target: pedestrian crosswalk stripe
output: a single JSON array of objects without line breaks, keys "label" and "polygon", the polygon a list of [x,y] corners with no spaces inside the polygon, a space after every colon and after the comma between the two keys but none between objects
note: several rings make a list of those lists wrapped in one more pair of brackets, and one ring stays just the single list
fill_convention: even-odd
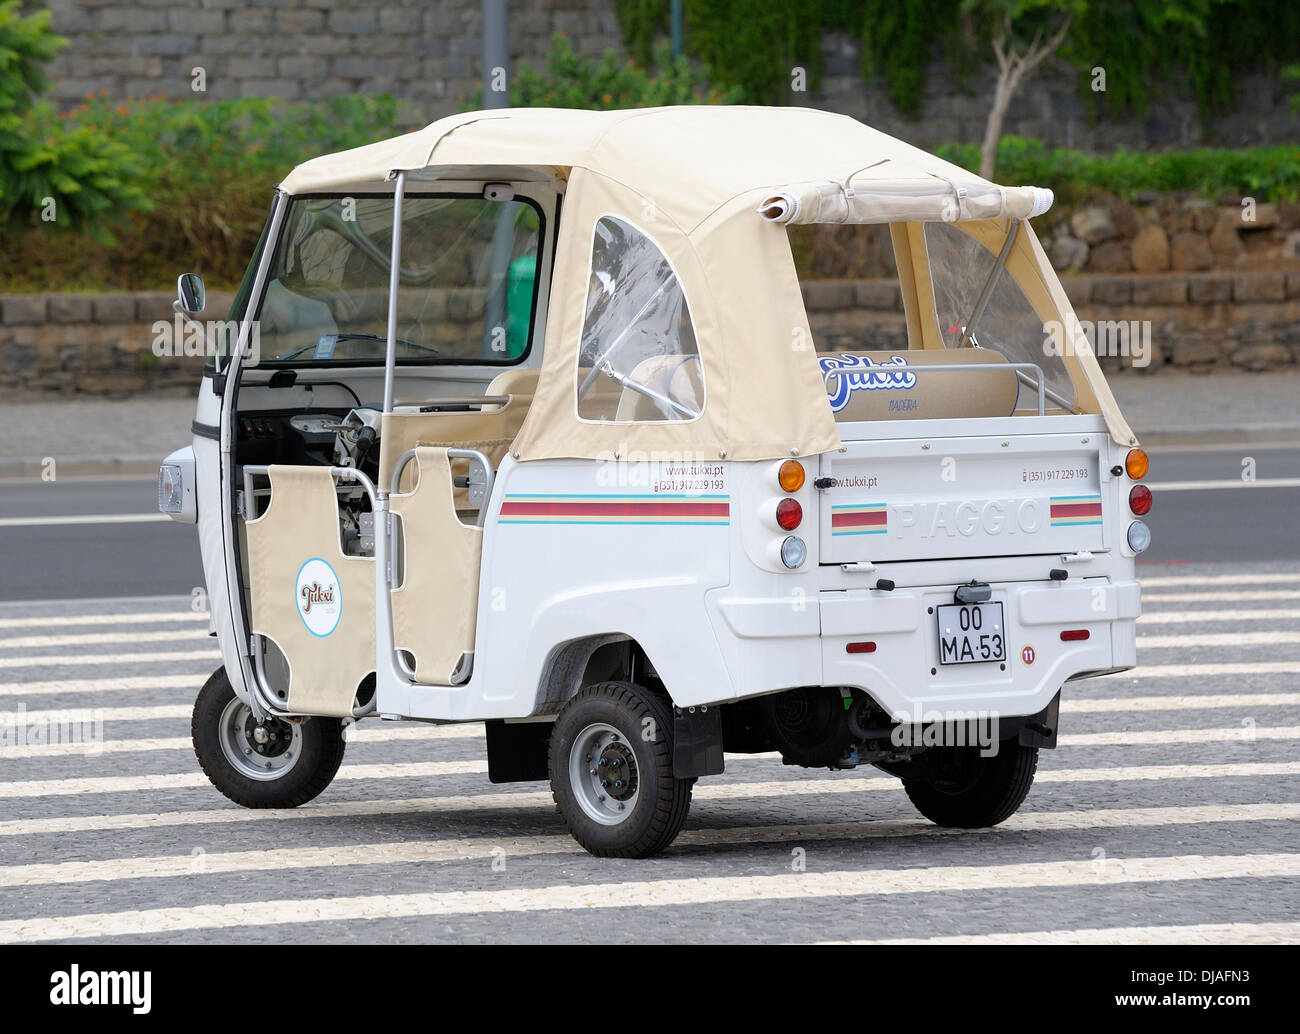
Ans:
[{"label": "pedestrian crosswalk stripe", "polygon": [[[1136,642],[1138,650],[1149,649],[1163,649],[1183,647],[1224,647],[1267,646],[1300,643],[1300,632],[1282,631],[1208,633],[1156,636],[1138,636]],[[1295,663],[1300,668],[1300,660]]]},{"label": "pedestrian crosswalk stripe", "polygon": [[822,943],[890,945],[941,944],[987,945],[1048,944],[1090,945],[1129,944],[1189,945],[1200,944],[1267,944],[1300,943],[1300,921],[1202,924],[1045,930],[1027,932],[1018,931],[969,935],[945,935],[926,938],[859,940]]},{"label": "pedestrian crosswalk stripe", "polygon": [[93,665],[116,665],[158,663],[204,659],[217,660],[221,656],[215,645],[204,649],[181,651],[166,651],[135,653],[89,654],[64,654],[45,656],[0,657],[0,668],[59,667]]},{"label": "pedestrian crosswalk stripe", "polygon": [[1251,621],[1272,621],[1300,619],[1300,609],[1237,609],[1228,611],[1218,611],[1212,610],[1144,612],[1137,620],[1139,624],[1155,624],[1213,622],[1220,625],[1226,622]]},{"label": "pedestrian crosswalk stripe", "polygon": [[[1159,730],[1137,730],[1076,734],[1060,734],[1057,747],[1210,743],[1240,741],[1300,739],[1300,726],[1269,727],[1253,725],[1223,728]],[[143,753],[174,750],[191,751],[192,737],[149,738],[82,742],[6,745],[0,740],[0,760],[129,753]],[[412,723],[407,727],[376,729],[359,729],[348,735],[348,742],[380,744],[403,740],[459,740],[485,742],[482,725],[448,726],[433,727]],[[727,761],[780,758],[776,751],[756,754],[726,754]]]},{"label": "pedestrian crosswalk stripe", "polygon": [[0,696],[24,697],[35,695],[66,694],[90,694],[148,690],[190,689],[195,694],[211,674],[211,670],[192,674],[112,677],[85,679],[35,681],[0,684]]},{"label": "pedestrian crosswalk stripe", "polygon": [[[1300,661],[1256,661],[1252,662],[1214,662],[1179,664],[1141,665],[1135,669],[1122,673],[1122,678],[1163,678],[1204,677],[1228,675],[1277,674],[1300,675]],[[1099,686],[1107,685],[1107,681],[1094,683]]]},{"label": "pedestrian crosswalk stripe", "polygon": [[1060,706],[1062,713],[1146,712],[1172,710],[1212,710],[1232,708],[1249,708],[1300,705],[1300,693],[1280,693],[1201,695],[1178,695],[1123,698],[1081,698],[1063,699]]},{"label": "pedestrian crosswalk stripe", "polygon": [[198,644],[210,639],[204,631],[194,628],[184,628],[173,630],[156,630],[137,632],[60,633],[44,635],[13,637],[0,637],[0,649],[35,649],[113,644],[124,644],[183,641]]},{"label": "pedestrian crosswalk stripe", "polygon": [[[37,863],[0,867],[0,887],[24,887],[100,881],[186,877],[260,871],[366,865],[390,865],[447,862],[491,857],[502,851],[513,857],[549,854],[580,854],[583,850],[568,834],[523,836],[515,835],[298,847],[112,858],[100,860]],[[1005,821],[1000,830],[1035,832],[1292,820],[1300,818],[1300,803],[1023,812]],[[799,824],[713,827],[685,830],[674,843],[678,848],[932,836],[966,836],[995,833],[995,829],[963,830],[941,827],[918,818]]]},{"label": "pedestrian crosswalk stripe", "polygon": [[198,623],[208,624],[210,615],[205,611],[194,611],[179,608],[174,611],[129,612],[113,613],[92,612],[71,614],[53,613],[37,617],[0,618],[0,630],[60,627],[71,625],[101,626],[106,625],[180,623],[192,625]]},{"label": "pedestrian crosswalk stripe", "polygon": [[[589,884],[569,883],[540,887],[290,899],[261,898],[257,903],[257,926],[537,911],[656,908],[770,900],[803,901],[833,898],[1025,889],[1043,887],[1076,887],[1093,889],[1168,881],[1295,878],[1300,875],[1300,853],[1274,853],[1249,855],[1186,855],[1117,859],[1101,863],[1092,859],[975,866],[938,866],[689,878]],[[115,912],[0,920],[0,944],[246,927],[250,920],[247,901]]]},{"label": "pedestrian crosswalk stripe", "polygon": [[1138,576],[1142,589],[1178,586],[1247,585],[1286,584],[1295,582],[1299,575],[1293,573],[1247,573],[1210,575]]},{"label": "pedestrian crosswalk stripe", "polygon": [[[1097,782],[1175,779],[1250,777],[1300,774],[1300,762],[1247,762],[1231,764],[1159,765],[1039,770],[1035,782]],[[0,781],[0,799],[87,794],[174,790],[208,785],[207,777],[200,773],[178,773],[40,780]],[[728,799],[770,794],[809,795],[824,793],[871,792],[896,788],[900,782],[892,777],[861,777],[846,774],[838,778],[699,784],[694,791],[695,799]],[[457,761],[343,765],[334,779],[341,781],[389,778],[416,778],[450,775],[487,774],[487,761]]]},{"label": "pedestrian crosswalk stripe", "polygon": [[[1141,597],[1143,605],[1153,604],[1157,605],[1179,603],[1222,602],[1250,602],[1291,599],[1300,599],[1300,591],[1292,590],[1246,590],[1242,591],[1208,592],[1143,592]],[[1224,617],[1231,617],[1233,612],[1226,612]]]}]

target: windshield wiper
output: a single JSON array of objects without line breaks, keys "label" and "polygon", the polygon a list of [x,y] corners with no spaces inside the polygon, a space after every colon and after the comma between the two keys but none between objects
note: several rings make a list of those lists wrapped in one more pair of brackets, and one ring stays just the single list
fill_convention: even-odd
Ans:
[{"label": "windshield wiper", "polygon": [[[349,340],[368,340],[387,343],[387,337],[383,335],[345,332],[327,336],[334,337],[336,341]],[[395,338],[396,343],[403,346],[435,356],[440,356],[439,350],[431,346],[421,344],[402,338]],[[299,357],[309,351],[313,351],[319,347],[320,341],[314,343],[274,357],[273,361],[287,360]]]}]

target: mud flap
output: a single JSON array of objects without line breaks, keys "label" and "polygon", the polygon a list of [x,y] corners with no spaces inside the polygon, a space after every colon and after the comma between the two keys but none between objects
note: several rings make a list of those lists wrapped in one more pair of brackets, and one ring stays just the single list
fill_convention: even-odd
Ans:
[{"label": "mud flap", "polygon": [[487,744],[489,781],[493,784],[544,780],[548,778],[548,747],[554,722],[506,722],[502,720],[489,720],[485,722]]},{"label": "mud flap", "polygon": [[721,715],[721,707],[702,706],[683,709],[674,707],[673,773],[677,779],[720,774],[724,771],[724,760]]},{"label": "mud flap", "polygon": [[1056,747],[1059,722],[1060,691],[1058,691],[1047,708],[1037,714],[1026,719],[1018,734],[1020,745],[1024,746],[1051,749]]}]

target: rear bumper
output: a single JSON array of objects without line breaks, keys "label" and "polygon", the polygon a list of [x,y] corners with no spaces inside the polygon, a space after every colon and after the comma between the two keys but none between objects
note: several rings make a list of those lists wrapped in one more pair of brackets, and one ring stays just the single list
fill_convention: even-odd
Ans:
[{"label": "rear bumper", "polygon": [[[861,688],[898,720],[929,721],[969,711],[1009,716],[1033,715],[1043,710],[1066,681],[1077,676],[1128,668],[1136,665],[1136,620],[1141,608],[1137,582],[1085,577],[1062,582],[992,583],[993,599],[1003,604],[1007,643],[1005,663],[940,665],[937,620],[931,609],[953,602],[953,585],[898,588],[891,592],[866,589],[821,592],[792,613],[791,600],[739,599],[722,590],[709,601],[719,638],[730,641],[732,658],[763,654],[768,662],[736,673],[735,683],[744,696],[805,684]],[[1061,631],[1087,629],[1086,641],[1061,641]],[[849,643],[874,642],[873,651],[848,653]]]}]

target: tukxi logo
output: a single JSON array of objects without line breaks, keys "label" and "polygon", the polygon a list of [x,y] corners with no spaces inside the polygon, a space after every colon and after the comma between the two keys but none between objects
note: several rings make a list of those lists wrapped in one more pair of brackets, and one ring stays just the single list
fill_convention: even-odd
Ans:
[{"label": "tukxi logo", "polygon": [[145,1015],[151,1011],[151,971],[82,971],[75,963],[66,971],[56,971],[51,974],[50,1002],[54,1005],[71,1005],[130,1006],[135,1015]]},{"label": "tukxi logo", "polygon": [[827,389],[831,407],[834,412],[840,412],[847,406],[854,392],[865,390],[909,390],[916,385],[916,374],[910,371],[905,357],[894,355],[887,362],[876,363],[870,357],[848,356],[824,356],[819,359],[819,365],[824,377],[832,371],[838,371],[835,377],[827,377]]},{"label": "tukxi logo", "polygon": [[330,635],[335,629],[341,616],[341,593],[337,576],[331,565],[321,558],[312,558],[301,567],[296,580],[295,592],[296,604],[304,625],[313,636],[322,637]]}]

